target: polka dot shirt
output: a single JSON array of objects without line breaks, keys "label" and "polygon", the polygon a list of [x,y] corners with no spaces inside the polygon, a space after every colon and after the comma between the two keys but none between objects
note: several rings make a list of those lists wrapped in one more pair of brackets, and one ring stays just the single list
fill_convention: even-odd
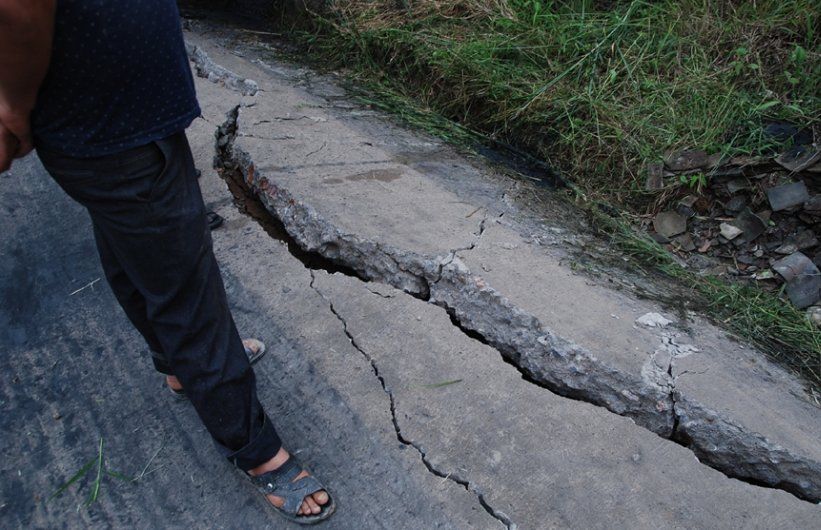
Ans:
[{"label": "polka dot shirt", "polygon": [[182,35],[179,14],[174,0],[58,0],[52,59],[32,117],[35,145],[67,155],[82,158],[108,155],[149,143],[185,129],[200,113]]}]

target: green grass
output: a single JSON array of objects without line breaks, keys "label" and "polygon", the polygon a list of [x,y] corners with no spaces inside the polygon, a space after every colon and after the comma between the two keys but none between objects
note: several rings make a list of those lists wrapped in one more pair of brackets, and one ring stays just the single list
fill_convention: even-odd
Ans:
[{"label": "green grass", "polygon": [[78,471],[56,490],[48,499],[49,501],[62,494],[75,483],[91,472],[94,477],[92,481],[89,494],[86,500],[83,504],[77,506],[78,511],[83,507],[87,507],[97,501],[101,490],[103,478],[107,476],[126,481],[131,480],[116,471],[109,470],[106,466],[103,449],[103,438],[100,438],[98,447],[97,454],[83,465]]},{"label": "green grass", "polygon": [[70,487],[91,473],[92,479],[89,493],[85,502],[77,506],[78,511],[82,508],[88,507],[98,500],[102,488],[103,480],[108,477],[131,483],[140,481],[146,476],[164,467],[159,465],[149,469],[164,445],[161,445],[148,461],[140,473],[133,478],[108,468],[104,453],[103,437],[100,437],[96,455],[89,460],[63,484],[48,497],[48,502],[66,492]]},{"label": "green grass", "polygon": [[323,57],[369,77],[375,77],[421,105],[491,137],[519,146],[563,171],[589,195],[637,209],[648,208],[655,198],[643,190],[644,167],[672,150],[689,147],[729,153],[755,153],[770,146],[760,132],[762,120],[778,119],[812,127],[821,120],[821,67],[819,63],[818,10],[814,0],[709,1],[705,0],[621,1],[477,0],[436,1],[428,0],[336,1],[330,15],[314,20],[316,30],[304,35],[304,42]]}]

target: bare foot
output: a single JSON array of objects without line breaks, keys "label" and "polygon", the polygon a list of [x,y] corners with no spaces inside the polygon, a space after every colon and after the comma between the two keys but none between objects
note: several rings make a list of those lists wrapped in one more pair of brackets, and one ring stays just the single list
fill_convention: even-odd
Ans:
[{"label": "bare foot", "polygon": [[166,375],[166,383],[173,391],[177,392],[182,391],[182,385],[176,376]]},{"label": "bare foot", "polygon": [[[322,490],[305,497],[301,506],[297,513],[300,515],[316,515],[320,513],[322,509],[321,507],[329,502],[329,495],[323,490]],[[282,447],[272,459],[257,467],[248,471],[249,475],[256,476],[277,469],[281,466],[289,459],[289,454]],[[273,495],[267,495],[268,500],[275,506],[279,508],[283,506],[285,501],[283,498]],[[295,481],[310,475],[305,471],[303,471],[293,479]]]}]

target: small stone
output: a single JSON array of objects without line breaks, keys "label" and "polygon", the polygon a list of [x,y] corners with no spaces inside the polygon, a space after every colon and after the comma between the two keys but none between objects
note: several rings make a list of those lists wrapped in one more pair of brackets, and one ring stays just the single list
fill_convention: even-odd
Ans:
[{"label": "small stone", "polygon": [[756,280],[768,280],[772,279],[776,276],[775,275],[773,271],[769,269],[764,270],[757,273],[753,276]]},{"label": "small stone", "polygon": [[821,328],[821,306],[810,306],[807,311],[807,319],[817,327]]},{"label": "small stone", "polygon": [[745,179],[735,179],[728,182],[727,185],[728,192],[731,194],[734,194],[742,190],[748,189],[750,183]]},{"label": "small stone", "polygon": [[749,167],[760,166],[764,165],[769,164],[770,160],[769,158],[754,156],[748,156],[742,155],[730,158],[730,164],[737,166],[744,167]]},{"label": "small stone", "polygon": [[798,250],[805,250],[814,247],[819,243],[812,231],[808,230],[803,230],[799,232],[795,238],[795,243]]},{"label": "small stone", "polygon": [[797,215],[800,220],[806,224],[810,225],[814,224],[818,221],[818,217],[821,217],[821,212],[815,212],[809,213],[802,211]]},{"label": "small stone", "polygon": [[53,414],[53,418],[56,420],[60,420],[62,417],[60,412],[59,411],[55,411]]},{"label": "small stone", "polygon": [[687,219],[675,211],[666,211],[657,214],[653,221],[654,228],[657,233],[667,238],[671,238],[686,231],[687,227]]},{"label": "small stone", "polygon": [[696,249],[695,245],[690,234],[684,234],[680,235],[673,239],[673,242],[678,245],[680,249],[687,252],[691,252]]},{"label": "small stone", "polygon": [[753,213],[748,209],[744,209],[731,224],[735,226],[743,232],[744,235],[743,242],[751,242],[757,238],[767,230],[767,223]]},{"label": "small stone", "polygon": [[772,264],[772,268],[777,272],[788,282],[793,279],[807,267],[807,262],[811,263],[809,259],[803,254],[799,252],[796,252],[786,257],[779,259]]},{"label": "small stone", "polygon": [[764,250],[760,249],[756,249],[758,250],[755,250],[754,255],[756,258],[762,258],[764,255]]},{"label": "small stone", "polygon": [[814,213],[817,215],[821,215],[821,195],[815,195],[808,200],[804,203],[803,208],[806,212]]},{"label": "small stone", "polygon": [[744,196],[739,195],[731,198],[724,206],[727,211],[734,214],[741,211],[746,205],[747,201]]},{"label": "small stone", "polygon": [[679,200],[679,204],[683,205],[687,207],[692,208],[699,199],[699,197],[694,195],[689,195]]},{"label": "small stone", "polygon": [[710,210],[712,206],[712,201],[706,197],[703,196],[698,198],[693,207],[697,212],[703,215],[707,214]]},{"label": "small stone", "polygon": [[747,265],[752,265],[756,263],[756,259],[752,256],[748,254],[741,254],[737,256],[736,260],[740,263]]},{"label": "small stone", "polygon": [[658,190],[664,188],[663,177],[664,164],[659,162],[650,164],[647,167],[647,173],[646,188],[649,190]]},{"label": "small stone", "polygon": [[649,327],[666,327],[673,322],[660,314],[653,312],[649,313],[645,314],[636,319],[636,323]]},{"label": "small stone", "polygon": [[742,230],[741,230],[735,226],[728,223],[720,223],[721,236],[728,240],[732,240],[742,234]]},{"label": "small stone", "polygon": [[797,252],[774,263],[772,267],[777,272],[787,281],[786,293],[793,304],[800,309],[805,308],[816,303],[821,297],[821,272],[811,260],[801,252]]},{"label": "small stone", "polygon": [[792,183],[767,189],[766,192],[768,199],[773,211],[779,211],[803,204],[809,200],[809,193],[803,181]]},{"label": "small stone", "polygon": [[701,254],[690,254],[687,259],[687,266],[694,270],[701,271],[705,269],[713,267],[716,265],[716,261],[709,257],[705,256]]},{"label": "small stone", "polygon": [[761,210],[763,211],[756,212],[756,214],[760,219],[766,223],[770,221],[772,215],[772,211],[770,210]]},{"label": "small stone", "polygon": [[708,163],[708,156],[706,152],[702,150],[683,150],[673,154],[665,160],[665,166],[671,171],[677,172],[706,167]]},{"label": "small stone", "polygon": [[797,245],[790,243],[786,244],[782,245],[775,249],[774,252],[778,254],[785,255],[790,255],[798,251]]},{"label": "small stone", "polygon": [[710,168],[715,168],[721,166],[725,162],[727,158],[724,154],[720,153],[715,153],[707,157],[705,167]]},{"label": "small stone", "polygon": [[801,145],[793,148],[775,158],[775,162],[792,173],[803,171],[821,162],[821,150],[813,148],[810,146]]}]

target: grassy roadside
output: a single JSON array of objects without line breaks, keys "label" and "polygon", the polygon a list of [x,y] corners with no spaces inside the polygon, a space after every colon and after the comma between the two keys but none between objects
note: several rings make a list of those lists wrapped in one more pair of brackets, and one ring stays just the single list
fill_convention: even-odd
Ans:
[{"label": "grassy roadside", "polygon": [[561,169],[575,184],[568,197],[588,214],[602,234],[636,261],[686,285],[709,316],[760,346],[776,360],[803,374],[814,388],[821,387],[821,332],[808,322],[804,314],[771,295],[750,287],[694,274],[681,266],[658,244],[633,229],[629,215],[617,216],[599,206],[601,200],[636,212],[651,207],[654,197],[643,189],[643,167],[670,150],[686,146],[730,153],[752,153],[768,147],[768,140],[760,134],[760,123],[771,118],[813,125],[821,119],[819,45],[814,29],[818,18],[810,1],[713,2],[709,1],[548,2],[531,0],[387,1],[341,1],[330,15],[313,20],[315,30],[296,35],[325,66],[342,67],[371,89],[368,102],[400,116],[407,122],[463,146],[489,137],[513,144]]},{"label": "grassy roadside", "polygon": [[696,0],[627,1],[565,0],[459,0],[451,2],[428,0],[354,0],[332,3],[330,14],[314,20],[317,29],[304,40],[312,50],[327,59],[378,79],[425,107],[489,136],[519,146],[567,174],[587,195],[638,210],[651,206],[654,196],[644,190],[644,168],[671,150],[688,147],[735,154],[761,152],[772,142],[762,134],[762,123],[773,118],[810,126],[821,122],[821,40],[817,34],[818,10],[813,0],[759,0],[755,2]]}]

